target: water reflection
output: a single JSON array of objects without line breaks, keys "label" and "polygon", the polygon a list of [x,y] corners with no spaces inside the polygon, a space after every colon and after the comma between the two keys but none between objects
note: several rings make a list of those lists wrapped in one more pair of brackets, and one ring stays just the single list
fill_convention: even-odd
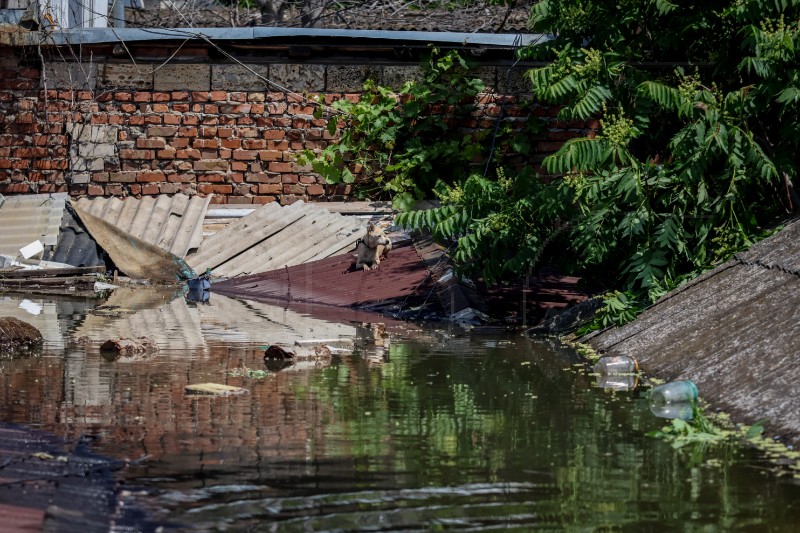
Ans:
[{"label": "water reflection", "polygon": [[[118,457],[147,459],[123,473],[129,483],[150,490],[143,498],[154,513],[194,529],[310,530],[551,529],[729,529],[742,522],[755,529],[790,530],[799,511],[797,488],[753,470],[753,453],[731,446],[680,453],[644,434],[664,423],[651,415],[646,397],[637,389],[596,387],[574,353],[555,344],[531,343],[517,336],[484,336],[446,327],[432,328],[382,321],[323,320],[298,310],[213,295],[208,305],[194,305],[179,294],[137,288],[103,301],[40,302],[42,313],[32,316],[20,299],[3,299],[3,312],[54,329],[40,356],[0,359],[0,414],[3,420],[35,425],[69,438],[85,434],[96,436],[94,450]],[[265,378],[249,378],[241,369],[265,369],[263,345],[291,344],[300,339],[323,342],[347,339],[355,348],[334,351],[324,365],[271,371]],[[106,361],[97,346],[111,336],[153,336],[161,350],[152,358]],[[248,387],[250,395],[221,398],[186,396],[183,387],[201,381]]]}]

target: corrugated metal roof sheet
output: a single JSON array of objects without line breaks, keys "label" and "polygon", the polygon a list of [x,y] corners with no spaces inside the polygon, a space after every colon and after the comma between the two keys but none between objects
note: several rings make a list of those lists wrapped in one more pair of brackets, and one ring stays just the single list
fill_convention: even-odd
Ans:
[{"label": "corrugated metal roof sheet", "polygon": [[587,340],[597,349],[611,355],[624,354],[636,357],[645,371],[666,379],[690,379],[695,381],[703,398],[728,411],[743,416],[750,423],[768,417],[771,431],[792,436],[794,442],[800,442],[800,413],[795,404],[800,392],[800,360],[797,356],[797,338],[800,310],[800,220],[795,220],[779,233],[759,243],[730,261],[666,295],[633,322],[591,337]]},{"label": "corrugated metal roof sheet", "polygon": [[182,194],[177,194],[171,197],[164,195],[153,197],[131,198],[82,198],[75,204],[78,208],[106,222],[135,237],[160,247],[183,259],[189,251],[197,248],[202,240],[202,225],[211,197],[189,196]]},{"label": "corrugated metal roof sheet", "polygon": [[135,279],[148,279],[171,282],[192,278],[196,275],[183,259],[159,246],[132,235],[114,225],[79,208],[75,207],[77,213],[93,237],[109,255],[117,267],[128,276]]},{"label": "corrugated metal roof sheet", "polygon": [[330,212],[319,204],[297,202],[284,208],[275,203],[266,204],[252,213],[231,223],[220,231],[206,238],[197,252],[186,258],[187,263],[198,273],[210,268],[215,276],[232,277],[244,274],[253,274],[324,258],[343,253],[353,248],[356,241],[364,233],[365,221],[355,217],[347,217]]},{"label": "corrugated metal roof sheet", "polygon": [[[145,29],[123,28],[63,29],[48,33],[47,44],[62,45],[95,44],[106,43],[178,40],[182,41],[194,39],[201,41],[275,41],[286,42],[290,39],[312,39],[316,42],[326,41],[353,44],[359,42],[395,41],[399,45],[436,43],[463,46],[483,46],[516,48],[551,38],[542,34],[508,34],[456,32],[359,30],[311,28],[239,27],[235,28],[154,28]],[[22,45],[31,44],[41,44],[41,37],[37,31],[13,36],[12,44]]]},{"label": "corrugated metal roof sheet", "polygon": [[216,283],[212,287],[212,291],[238,297],[317,303],[344,307],[373,305],[387,301],[402,302],[404,307],[410,307],[431,294],[433,281],[420,256],[412,245],[407,242],[396,245],[387,258],[382,261],[379,268],[371,271],[354,270],[355,260],[354,254],[346,254],[259,274],[232,279]]},{"label": "corrugated metal roof sheet", "polygon": [[37,240],[41,241],[44,246],[56,246],[63,213],[68,196],[65,192],[52,194],[18,195],[5,197],[5,201],[0,210],[0,254],[9,255],[15,257],[19,255],[19,249]]}]

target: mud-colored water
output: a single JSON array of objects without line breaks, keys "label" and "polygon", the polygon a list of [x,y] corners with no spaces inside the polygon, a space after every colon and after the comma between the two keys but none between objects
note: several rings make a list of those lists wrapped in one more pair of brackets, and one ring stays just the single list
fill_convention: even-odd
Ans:
[{"label": "mud-colored water", "polygon": [[[16,316],[38,327],[47,340],[42,351],[26,356],[0,359],[0,420],[30,425],[72,439],[92,436],[94,452],[135,461],[119,474],[129,490],[127,497],[160,519],[188,530],[318,531],[538,530],[720,531],[794,531],[800,514],[800,487],[792,479],[775,476],[757,452],[736,443],[678,450],[645,434],[665,424],[649,412],[645,390],[617,391],[600,389],[574,353],[553,343],[530,341],[516,334],[486,335],[447,326],[388,322],[376,315],[360,315],[357,322],[341,311],[316,314],[213,295],[207,305],[186,303],[181,295],[143,288],[113,293],[108,301],[28,298],[0,295],[0,316]],[[266,370],[262,345],[340,339],[331,358],[300,362],[262,377],[246,371]],[[99,353],[99,344],[108,338],[151,335],[161,348],[157,354],[119,358]],[[210,382],[246,387],[248,395],[203,398],[184,394],[186,384]],[[92,311],[101,302],[113,307]]]}]

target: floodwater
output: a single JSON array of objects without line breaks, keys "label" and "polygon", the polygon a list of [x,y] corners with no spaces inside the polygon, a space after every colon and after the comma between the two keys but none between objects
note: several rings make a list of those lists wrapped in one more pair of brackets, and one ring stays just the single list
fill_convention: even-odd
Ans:
[{"label": "floodwater", "polygon": [[[800,487],[791,478],[777,476],[757,451],[736,444],[678,449],[645,434],[665,424],[649,412],[645,390],[602,390],[574,353],[552,342],[528,340],[518,334],[482,334],[447,325],[392,322],[378,316],[308,308],[286,308],[212,294],[209,304],[186,303],[182,295],[143,287],[116,291],[106,300],[0,296],[0,316],[16,316],[36,326],[47,339],[42,351],[25,357],[0,357],[0,419],[46,430],[69,439],[91,436],[93,452],[133,461],[121,473],[126,498],[147,510],[155,519],[187,531],[388,531],[473,530],[794,531],[800,514]],[[340,341],[331,356],[264,373],[263,345],[291,345],[297,340]],[[110,337],[152,336],[161,348],[156,355],[114,358],[99,352],[99,344]],[[186,395],[184,386],[207,381],[248,388],[246,395],[216,397]]]}]

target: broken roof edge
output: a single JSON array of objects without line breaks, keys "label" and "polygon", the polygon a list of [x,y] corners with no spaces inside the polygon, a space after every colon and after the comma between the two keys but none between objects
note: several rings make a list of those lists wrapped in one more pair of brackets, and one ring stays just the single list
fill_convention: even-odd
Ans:
[{"label": "broken roof edge", "polygon": [[455,32],[356,30],[304,28],[250,27],[245,28],[102,28],[68,29],[49,32],[29,32],[23,31],[3,34],[2,42],[11,46],[50,45],[107,44],[124,42],[175,41],[195,40],[200,41],[269,41],[293,39],[324,39],[335,42],[353,42],[359,40],[367,42],[395,42],[399,45],[411,43],[420,44],[436,43],[444,45],[505,48],[516,48],[550,40],[552,36],[544,34],[527,34],[517,33],[495,34]]}]

